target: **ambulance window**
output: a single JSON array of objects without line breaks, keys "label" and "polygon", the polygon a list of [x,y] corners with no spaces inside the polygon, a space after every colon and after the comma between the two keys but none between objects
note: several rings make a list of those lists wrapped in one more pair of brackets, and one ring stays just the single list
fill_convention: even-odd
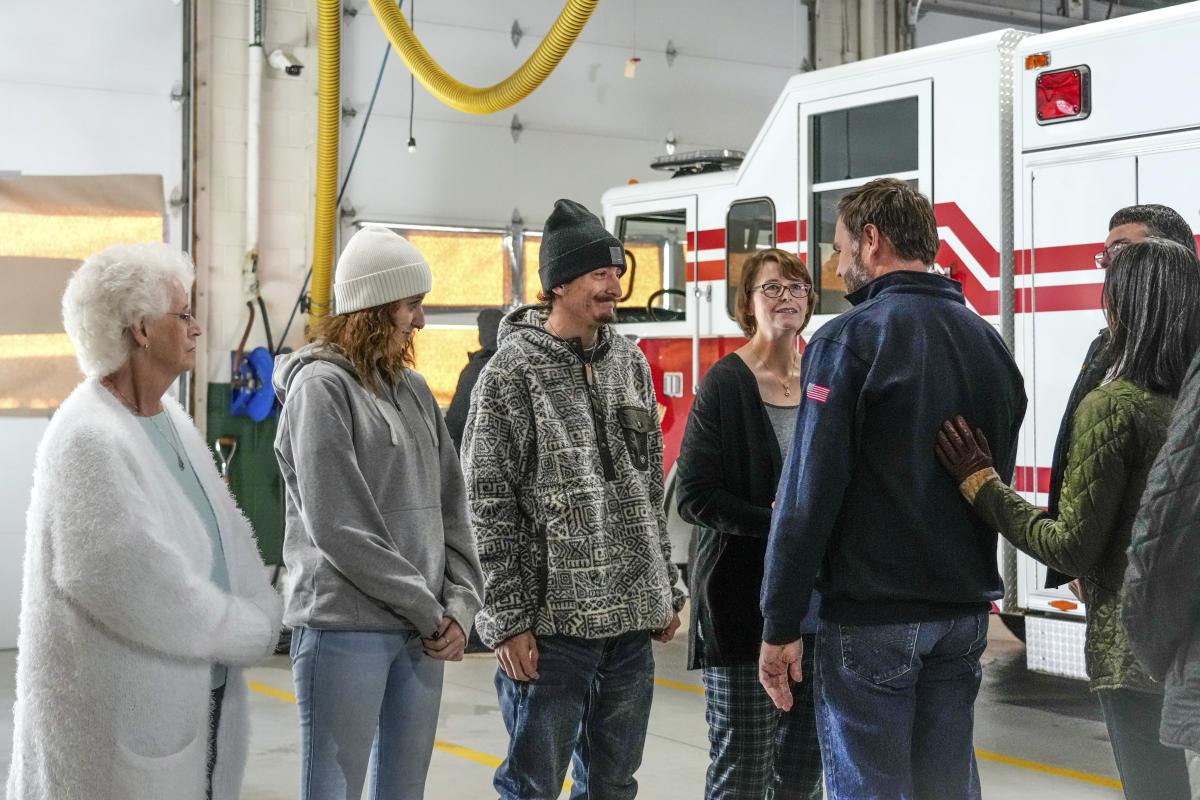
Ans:
[{"label": "ambulance window", "polygon": [[736,298],[742,277],[742,265],[756,251],[775,247],[775,213],[773,203],[766,198],[736,202],[731,205],[727,216],[726,233],[726,284],[727,314],[734,319]]},{"label": "ambulance window", "polygon": [[624,244],[628,268],[621,280],[623,295],[618,305],[618,320],[624,322],[685,320],[685,283],[687,256],[687,234],[686,211],[682,209],[671,209],[624,216],[617,219],[617,236]]},{"label": "ambulance window", "polygon": [[812,167],[812,193],[809,206],[808,265],[820,295],[815,313],[832,314],[848,309],[845,283],[837,275],[838,255],[832,251],[837,215],[837,205],[843,196],[869,180],[880,177],[896,177],[918,188],[919,150],[918,97],[907,97],[889,101],[817,114],[811,117]]},{"label": "ambulance window", "polygon": [[916,96],[869,105],[839,110],[813,116],[814,183],[873,177],[918,169],[918,101]]}]

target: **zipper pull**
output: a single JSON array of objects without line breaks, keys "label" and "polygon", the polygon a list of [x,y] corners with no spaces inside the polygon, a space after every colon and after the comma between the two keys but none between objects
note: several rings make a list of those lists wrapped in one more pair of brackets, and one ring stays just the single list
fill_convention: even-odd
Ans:
[{"label": "zipper pull", "polygon": [[594,385],[593,380],[592,366],[589,364],[585,364],[584,367],[585,376],[585,380],[586,384],[590,387]]}]

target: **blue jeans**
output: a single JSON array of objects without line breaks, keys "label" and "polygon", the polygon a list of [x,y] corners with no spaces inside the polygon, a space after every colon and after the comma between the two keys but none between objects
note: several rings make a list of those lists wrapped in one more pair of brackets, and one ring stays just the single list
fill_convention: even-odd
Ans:
[{"label": "blue jeans", "polygon": [[822,620],[818,631],[815,661],[815,685],[818,727],[828,800],[979,800],[980,788],[973,748],[973,706],[981,681],[980,657],[986,645],[988,614],[980,613],[943,621],[862,626],[841,625]]},{"label": "blue jeans", "polygon": [[503,718],[510,737],[507,756],[495,773],[494,785],[502,800],[554,800],[560,794],[569,763],[574,762],[572,800],[628,800],[636,796],[637,783],[633,776],[641,763],[653,692],[654,666],[648,632],[636,632],[608,638],[591,640],[565,636],[546,636],[537,638],[539,679],[530,682],[514,681],[499,667],[494,680]]},{"label": "blue jeans", "polygon": [[1126,798],[1130,800],[1188,800],[1192,797],[1184,750],[1163,745],[1158,741],[1164,696],[1125,689],[1103,689],[1096,692],[1103,714]]},{"label": "blue jeans", "polygon": [[434,743],[443,679],[443,663],[424,654],[417,631],[364,632],[320,630],[300,627],[293,630],[291,654],[301,730],[301,800],[360,800],[364,780],[369,776],[368,799],[405,800],[422,798]]}]

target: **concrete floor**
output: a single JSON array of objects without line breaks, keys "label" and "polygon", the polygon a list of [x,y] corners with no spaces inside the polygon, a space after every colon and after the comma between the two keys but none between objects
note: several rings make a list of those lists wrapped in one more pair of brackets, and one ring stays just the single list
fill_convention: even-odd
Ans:
[{"label": "concrete floor", "polygon": [[[1123,797],[1116,784],[1116,770],[1098,707],[1082,682],[1032,674],[1024,668],[1024,648],[994,619],[984,660],[983,684],[976,708],[976,743],[984,798],[1112,799]],[[493,796],[491,774],[507,743],[492,684],[495,659],[483,653],[447,667],[438,740],[427,784],[429,800],[476,800]],[[655,646],[658,682],[643,765],[638,775],[641,799],[702,798],[707,757],[707,735],[699,674],[685,670],[686,642],[679,636],[673,643]],[[277,655],[266,665],[251,671],[253,732],[243,798],[247,800],[294,800],[298,793],[298,731],[288,659]],[[0,652],[0,776],[7,776],[11,747],[15,652]]]}]

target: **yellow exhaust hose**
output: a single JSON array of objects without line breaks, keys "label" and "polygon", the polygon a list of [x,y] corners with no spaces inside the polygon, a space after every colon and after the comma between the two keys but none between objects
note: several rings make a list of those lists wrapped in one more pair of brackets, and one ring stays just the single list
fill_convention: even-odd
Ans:
[{"label": "yellow exhaust hose", "polygon": [[507,78],[491,87],[477,88],[460,83],[445,72],[419,42],[394,0],[370,0],[371,6],[392,45],[419,82],[439,100],[460,111],[478,114],[492,113],[509,107],[521,101],[542,83],[556,67],[577,38],[600,0],[569,0],[549,32],[526,62]]},{"label": "yellow exhaust hose", "polygon": [[318,0],[319,60],[319,93],[316,192],[310,316],[310,324],[330,312],[330,302],[337,220],[338,150],[341,102],[340,95],[340,64],[341,0]]},{"label": "yellow exhaust hose", "polygon": [[[500,83],[482,89],[465,85],[450,77],[428,53],[416,38],[394,0],[369,0],[390,42],[417,79],[439,100],[461,111],[472,113],[491,113],[514,105],[538,87],[560,62],[589,19],[599,0],[569,0],[548,34],[522,66]],[[337,221],[338,143],[340,120],[340,54],[341,0],[318,0],[319,58],[320,64],[316,194],[310,316],[310,325],[331,311],[331,292]]]}]

